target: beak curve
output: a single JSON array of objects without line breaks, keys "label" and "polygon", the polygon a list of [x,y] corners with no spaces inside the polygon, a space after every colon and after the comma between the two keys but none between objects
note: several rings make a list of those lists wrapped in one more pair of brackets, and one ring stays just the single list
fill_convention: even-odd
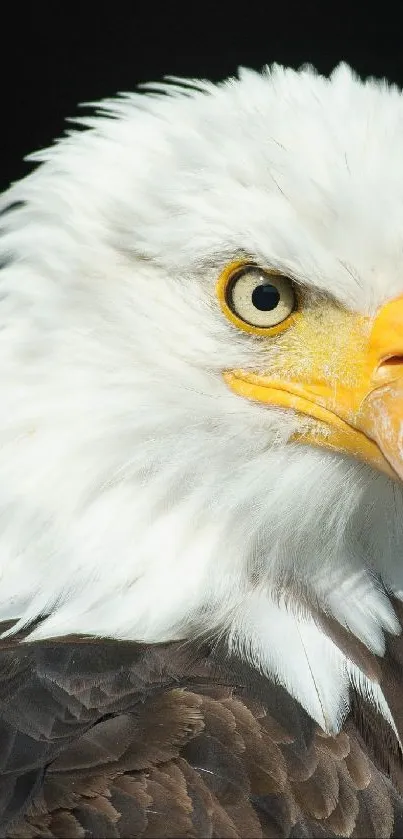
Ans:
[{"label": "beak curve", "polygon": [[365,434],[374,441],[400,480],[403,480],[403,298],[401,297],[384,305],[375,320],[370,340],[369,361],[372,387],[362,401],[357,416],[357,424]]}]

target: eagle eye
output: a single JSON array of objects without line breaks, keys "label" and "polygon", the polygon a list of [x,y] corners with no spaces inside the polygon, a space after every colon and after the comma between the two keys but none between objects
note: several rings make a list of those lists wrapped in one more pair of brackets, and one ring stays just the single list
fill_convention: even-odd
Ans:
[{"label": "eagle eye", "polygon": [[252,264],[239,264],[232,267],[230,265],[223,274],[219,282],[218,293],[223,310],[236,325],[249,331],[261,334],[265,331],[284,323],[296,308],[296,298],[293,283],[288,277],[275,273]]}]

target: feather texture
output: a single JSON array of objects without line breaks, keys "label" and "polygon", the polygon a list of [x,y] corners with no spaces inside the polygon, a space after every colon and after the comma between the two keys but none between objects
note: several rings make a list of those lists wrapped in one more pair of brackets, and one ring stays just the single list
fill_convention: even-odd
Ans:
[{"label": "feather texture", "polygon": [[[398,826],[403,815],[402,780],[395,775],[395,788],[382,770],[385,741],[367,743],[350,716],[342,733],[328,736],[285,691],[247,667],[222,661],[220,652],[180,644],[148,646],[131,643],[71,639],[22,645],[18,638],[3,644],[1,656],[1,703],[2,751],[0,815],[2,835],[10,839],[41,837],[171,837],[228,837],[401,836]],[[374,726],[382,725],[382,717],[374,713]],[[396,749],[396,769],[402,765]]]}]

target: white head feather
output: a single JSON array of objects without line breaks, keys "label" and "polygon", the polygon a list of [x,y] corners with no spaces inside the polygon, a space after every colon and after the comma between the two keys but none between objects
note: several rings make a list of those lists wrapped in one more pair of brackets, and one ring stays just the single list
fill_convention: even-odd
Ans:
[{"label": "white head feather", "polygon": [[214,292],[217,276],[228,261],[243,254],[301,280],[314,290],[325,291],[353,310],[366,313],[403,291],[401,260],[403,241],[403,96],[383,83],[360,81],[342,65],[326,80],[309,68],[298,73],[277,67],[260,74],[242,70],[240,78],[218,86],[206,83],[154,87],[149,95],[132,94],[100,104],[101,115],[84,121],[91,130],[74,133],[33,158],[42,165],[2,196],[0,251],[6,263],[0,275],[0,618],[17,617],[21,626],[47,614],[30,639],[78,632],[151,641],[224,635],[230,646],[272,677],[277,677],[327,730],[338,728],[347,705],[351,677],[389,714],[381,693],[338,650],[289,591],[299,592],[333,616],[378,654],[384,653],[384,631],[399,631],[384,585],[398,594],[403,591],[402,540],[403,494],[387,478],[346,457],[289,442],[302,420],[291,413],[247,402],[229,391],[222,377],[223,369],[267,367],[269,350],[251,336],[239,333],[222,316]]}]

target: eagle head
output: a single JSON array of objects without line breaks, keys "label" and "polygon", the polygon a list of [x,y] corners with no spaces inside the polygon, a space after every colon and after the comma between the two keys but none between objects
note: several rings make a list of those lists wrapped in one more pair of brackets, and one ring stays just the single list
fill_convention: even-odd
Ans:
[{"label": "eagle head", "polygon": [[378,683],[348,652],[351,643],[382,657],[386,634],[401,631],[390,598],[402,596],[403,240],[403,97],[399,90],[373,80],[362,82],[343,64],[327,80],[308,67],[298,72],[275,66],[259,74],[248,70],[224,84],[174,81],[100,103],[96,113],[52,147],[31,157],[40,165],[1,198],[0,423],[0,617],[17,619],[12,629],[30,627],[29,641],[75,633],[157,642],[171,640],[223,642],[225,649],[283,684],[326,730],[337,730],[346,711],[351,683],[367,694],[388,719],[389,710]]}]

